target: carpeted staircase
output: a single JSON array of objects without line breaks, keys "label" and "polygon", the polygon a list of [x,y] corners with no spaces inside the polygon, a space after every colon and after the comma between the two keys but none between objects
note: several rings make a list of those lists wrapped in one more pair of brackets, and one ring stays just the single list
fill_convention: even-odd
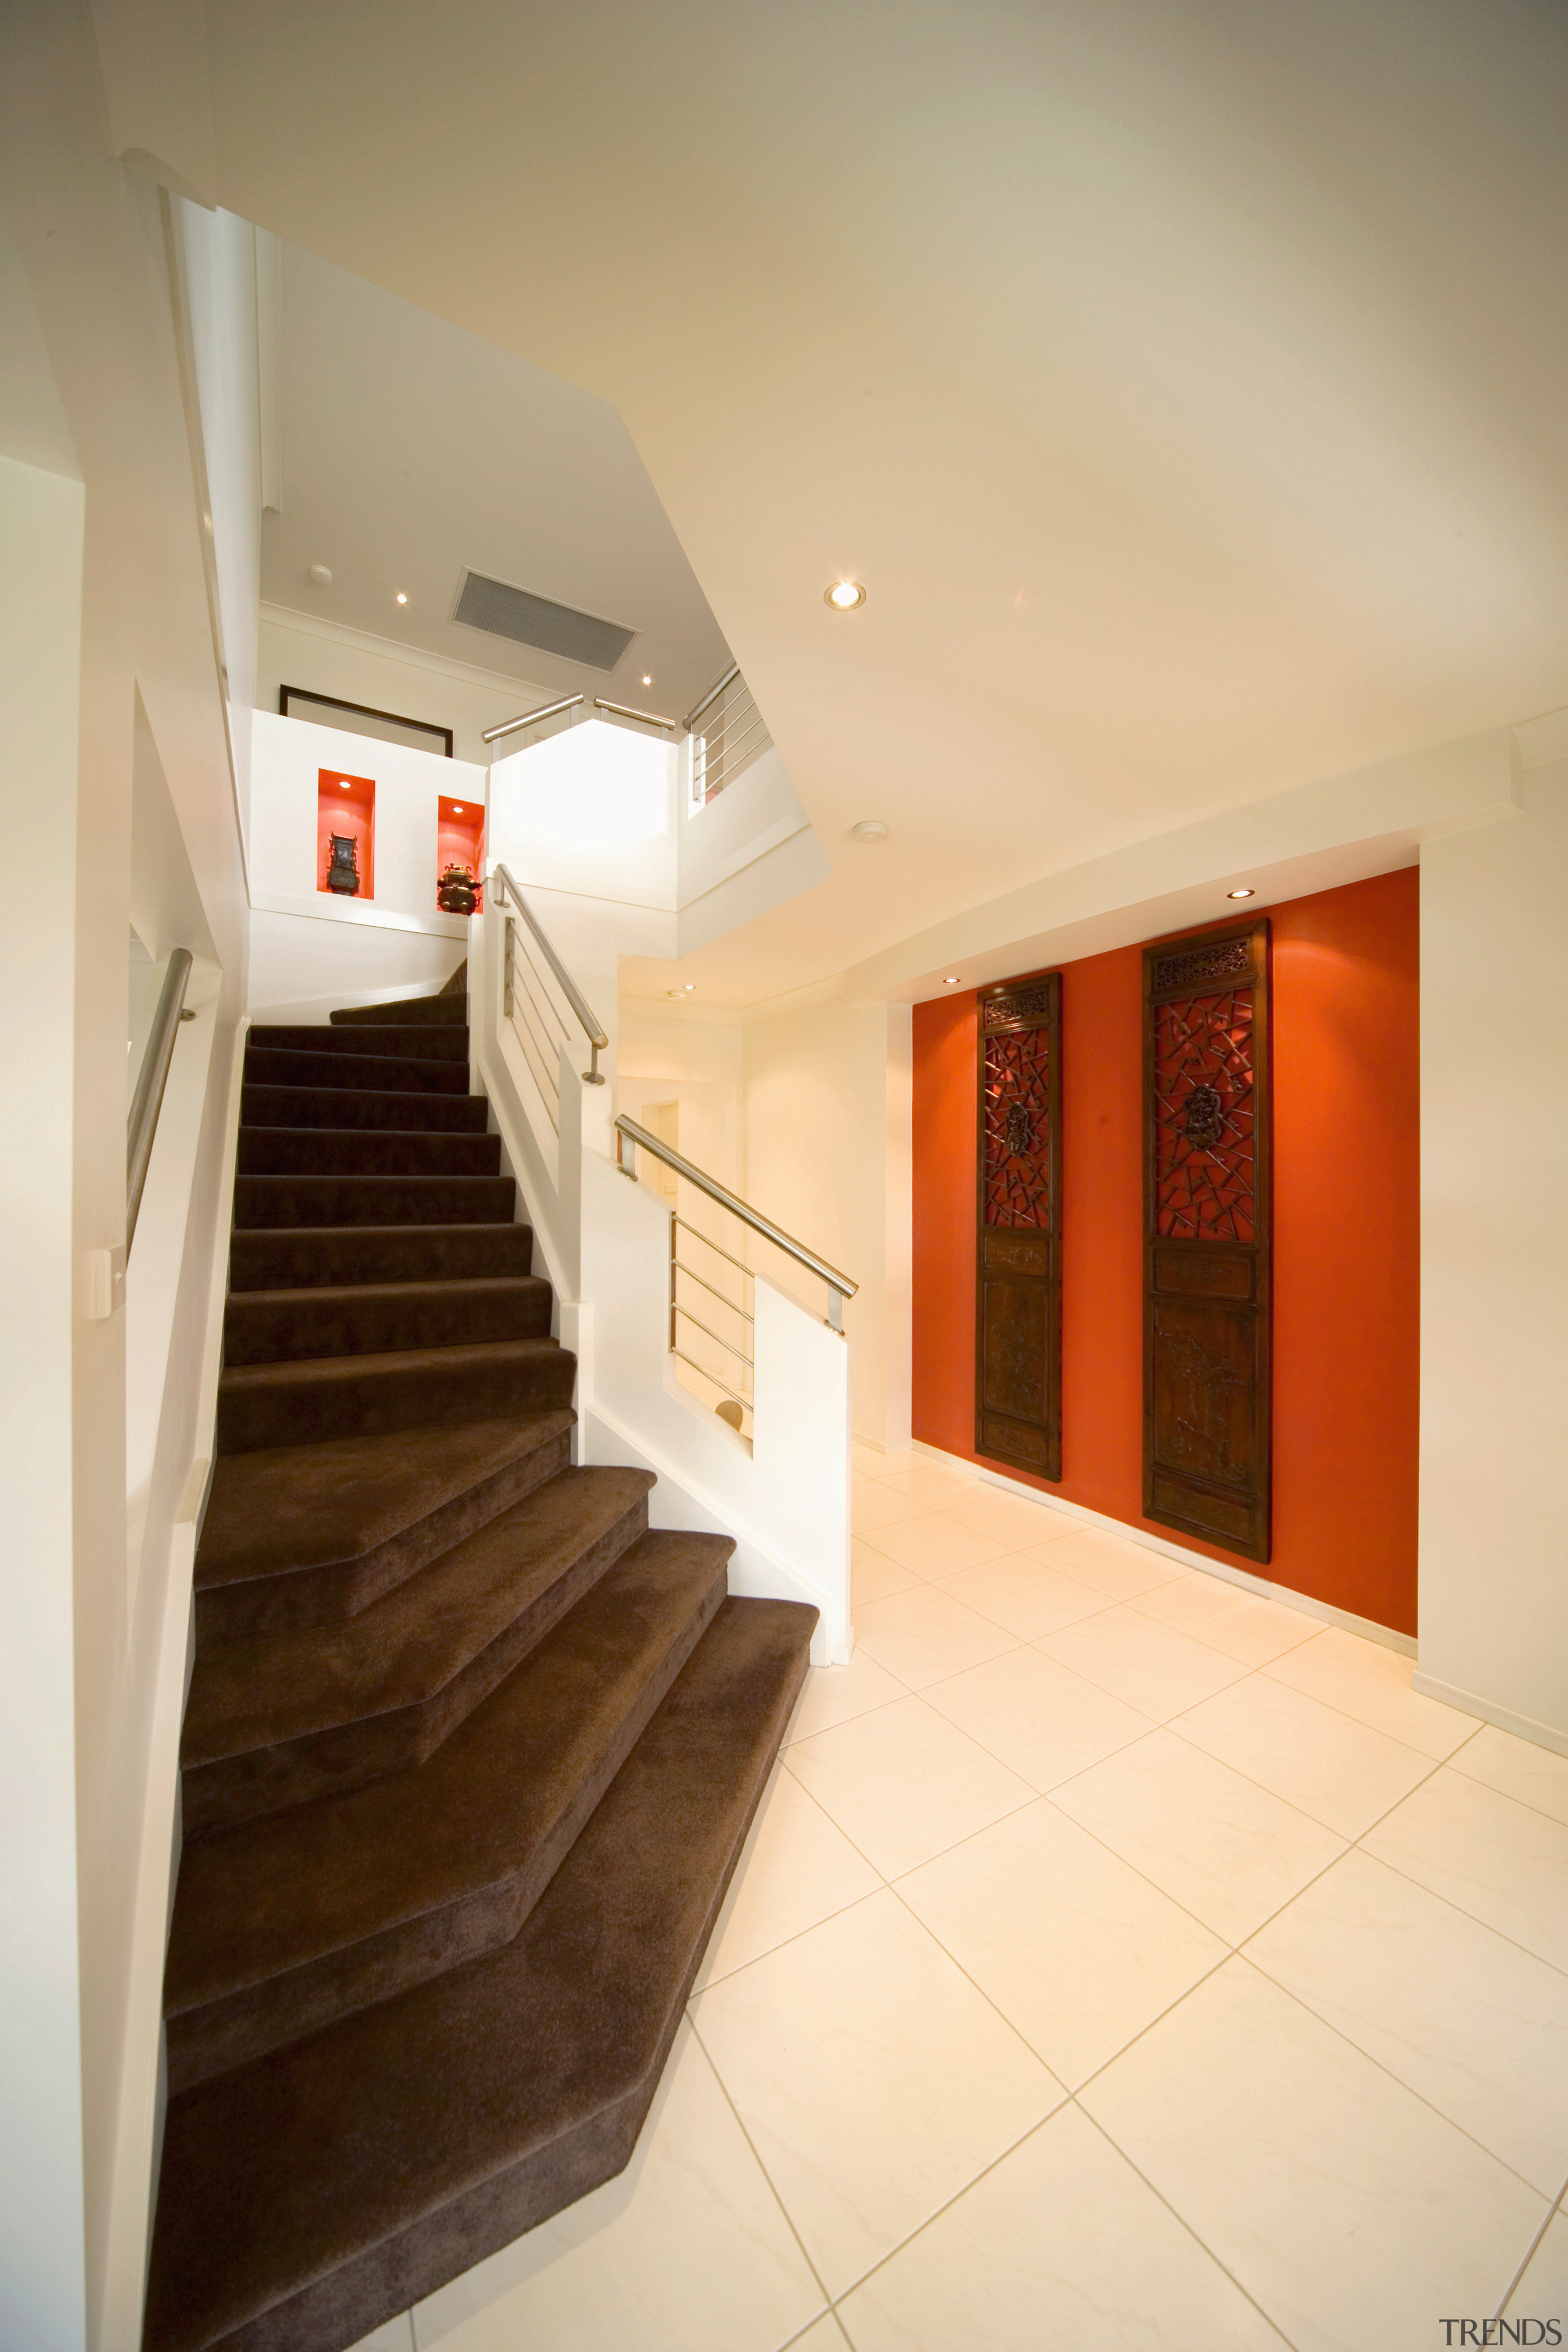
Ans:
[{"label": "carpeted staircase", "polygon": [[727,1538],[647,1529],[648,1473],[569,1464],[574,1360],[550,1337],[552,1301],[468,1074],[466,999],[449,994],[333,1015],[331,1027],[254,1027],[247,1054],[216,1472],[196,1565],[195,1659],[182,1748],[184,1838],[165,1982],[169,2095],[146,2321],[146,2352],[339,2352],[420,2296],[616,2173],[629,2158],[730,1874],[804,1675],[815,1611],[726,1596]]}]

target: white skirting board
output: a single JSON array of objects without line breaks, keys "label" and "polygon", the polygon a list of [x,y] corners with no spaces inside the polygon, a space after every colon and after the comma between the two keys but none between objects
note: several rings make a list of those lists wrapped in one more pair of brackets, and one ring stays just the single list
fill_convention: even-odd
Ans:
[{"label": "white skirting board", "polygon": [[[1416,1639],[1225,1562],[1218,1561],[1110,1516],[1023,1485],[1004,1473],[984,1468],[960,1455],[917,1440],[911,1448],[915,1454],[962,1468],[980,1481],[1038,1505],[1046,1512],[1067,1516],[1080,1523],[1108,1532],[1268,1600],[1276,1601],[1415,1658]],[[1435,1689],[1431,1693],[1474,1714],[1481,1711],[1465,1700]]]},{"label": "white skirting board", "polygon": [[1411,1685],[1415,1691],[1558,1754],[1568,1757],[1568,1732],[1500,1706],[1472,1693],[1416,1671]]}]

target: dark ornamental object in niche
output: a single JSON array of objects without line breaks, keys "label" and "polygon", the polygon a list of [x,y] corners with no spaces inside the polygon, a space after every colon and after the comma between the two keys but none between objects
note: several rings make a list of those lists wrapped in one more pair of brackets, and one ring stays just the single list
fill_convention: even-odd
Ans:
[{"label": "dark ornamental object in niche", "polygon": [[1144,951],[1145,1292],[1144,1512],[1146,1517],[1262,1563],[1270,1558],[1271,1133],[1268,1005],[1269,930],[1266,919],[1223,938],[1169,943]]},{"label": "dark ornamental object in niche", "polygon": [[356,843],[353,836],[332,834],[329,835],[331,855],[326,878],[327,888],[335,894],[352,896],[359,894],[361,883],[356,859]]},{"label": "dark ornamental object in niche", "polygon": [[441,910],[458,916],[471,916],[476,909],[478,884],[472,868],[456,864],[447,866],[438,881],[437,902]]},{"label": "dark ornamental object in niche", "polygon": [[979,998],[977,1302],[974,1445],[977,1453],[1050,1478],[1060,1476],[1060,974],[1049,974],[991,990]]},{"label": "dark ornamental object in niche", "polygon": [[1202,1149],[1219,1143],[1224,1133],[1225,1108],[1222,1097],[1213,1085],[1201,1082],[1193,1086],[1183,1107],[1184,1131],[1188,1141]]}]

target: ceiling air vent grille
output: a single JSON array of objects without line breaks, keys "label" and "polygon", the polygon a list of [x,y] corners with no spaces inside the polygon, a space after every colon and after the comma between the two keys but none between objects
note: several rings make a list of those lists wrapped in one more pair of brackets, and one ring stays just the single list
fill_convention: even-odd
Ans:
[{"label": "ceiling air vent grille", "polygon": [[604,672],[612,671],[636,633],[632,630],[533,594],[468,570],[453,616],[458,622]]}]

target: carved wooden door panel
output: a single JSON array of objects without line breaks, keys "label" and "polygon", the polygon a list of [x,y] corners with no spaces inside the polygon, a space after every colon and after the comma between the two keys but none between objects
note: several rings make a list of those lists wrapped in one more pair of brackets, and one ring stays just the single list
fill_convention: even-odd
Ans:
[{"label": "carved wooden door panel", "polygon": [[978,1001],[979,1103],[975,1452],[1050,1478],[1060,1477],[1060,973],[1052,973],[981,992]]},{"label": "carved wooden door panel", "polygon": [[1264,1563],[1270,1556],[1270,1288],[1271,1223],[1268,921],[1227,934],[1166,942],[1144,951],[1145,1253],[1144,1512],[1146,1517]]}]

